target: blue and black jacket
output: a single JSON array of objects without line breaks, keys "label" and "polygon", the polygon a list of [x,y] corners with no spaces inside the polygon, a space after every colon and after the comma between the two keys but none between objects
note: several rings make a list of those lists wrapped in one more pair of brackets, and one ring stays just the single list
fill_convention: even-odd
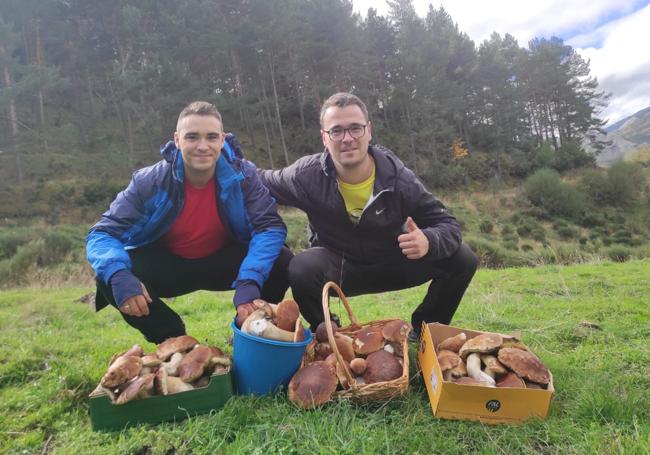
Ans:
[{"label": "blue and black jacket", "polygon": [[[145,246],[161,238],[171,227],[179,215],[184,204],[184,170],[182,154],[171,141],[160,148],[164,160],[135,172],[128,187],[118,195],[98,222],[90,229],[86,243],[87,258],[98,278],[108,285],[112,276],[121,269],[131,270],[131,263],[127,250]],[[218,212],[224,225],[233,239],[248,246],[248,253],[242,262],[233,289],[252,280],[261,290],[285,242],[287,229],[277,212],[275,200],[260,180],[252,163],[243,159],[235,137],[230,133],[226,139],[216,166],[215,176]]]}]

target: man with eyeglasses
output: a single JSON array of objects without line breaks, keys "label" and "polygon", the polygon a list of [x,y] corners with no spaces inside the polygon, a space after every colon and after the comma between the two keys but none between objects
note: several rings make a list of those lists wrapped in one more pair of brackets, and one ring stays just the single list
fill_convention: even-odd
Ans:
[{"label": "man with eyeglasses", "polygon": [[321,138],[326,149],[321,153],[300,158],[289,167],[276,171],[260,171],[262,180],[278,203],[299,208],[308,215],[311,247],[295,256],[289,266],[289,279],[294,297],[313,330],[323,319],[321,299],[322,287],[328,281],[337,282],[347,296],[351,296],[409,288],[431,281],[427,293],[411,317],[413,340],[419,333],[422,322],[450,322],[477,268],[478,260],[469,247],[463,244],[459,223],[393,152],[379,145],[370,145],[372,127],[366,106],[357,96],[347,93],[338,93],[327,99],[320,110]]},{"label": "man with eyeglasses", "polygon": [[252,301],[259,298],[273,302],[281,301],[288,287],[287,268],[293,254],[284,246],[286,227],[277,213],[275,202],[261,182],[253,165],[243,159],[234,135],[224,133],[221,116],[215,106],[199,100],[190,104],[179,114],[174,140],[161,147],[162,161],[135,172],[128,187],[120,193],[88,234],[86,247],[87,257],[97,276],[96,310],[111,305],[118,309],[124,320],[143,334],[148,341],[158,344],[168,338],[185,334],[185,326],[180,316],[160,299],[182,295],[201,289],[217,291],[235,289],[233,301],[239,325],[254,308]]}]

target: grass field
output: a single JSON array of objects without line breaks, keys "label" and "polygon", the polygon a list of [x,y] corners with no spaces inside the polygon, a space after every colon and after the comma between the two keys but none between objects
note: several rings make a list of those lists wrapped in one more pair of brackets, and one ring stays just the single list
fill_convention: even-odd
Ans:
[{"label": "grass field", "polygon": [[[433,417],[423,383],[413,360],[410,392],[402,399],[362,406],[340,401],[310,412],[295,409],[283,394],[259,398],[237,395],[220,411],[176,423],[142,426],[114,433],[92,432],[88,415],[88,395],[94,388],[112,354],[145,340],[123,322],[116,311],[109,309],[94,315],[85,304],[73,302],[90,288],[29,288],[0,291],[0,453],[119,454],[259,453],[304,454],[474,454],[650,454],[650,259],[630,262],[479,271],[454,319],[454,325],[481,330],[523,331],[525,341],[553,371],[556,392],[548,419],[515,426],[492,426],[474,422],[437,420]],[[200,292],[178,299],[171,304],[184,317],[190,335],[231,350],[227,343],[232,312],[229,293]],[[350,299],[361,321],[396,316],[408,318],[425,289],[421,287],[405,291]],[[590,328],[580,324],[584,319],[600,328]],[[332,300],[333,310],[342,313],[342,307]]]}]

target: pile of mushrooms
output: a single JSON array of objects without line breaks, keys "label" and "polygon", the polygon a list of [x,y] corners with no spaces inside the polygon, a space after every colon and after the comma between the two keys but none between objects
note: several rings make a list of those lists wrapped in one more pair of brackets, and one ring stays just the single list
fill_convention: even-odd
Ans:
[{"label": "pile of mushrooms", "polygon": [[274,340],[288,342],[296,342],[305,341],[304,328],[301,321],[298,304],[293,300],[285,300],[277,304],[269,303],[257,298],[253,303],[257,309],[250,314],[242,324],[241,331],[248,334]]},{"label": "pile of mushrooms", "polygon": [[[321,323],[317,328],[315,338],[307,347],[303,366],[292,378],[288,387],[288,397],[297,406],[307,409],[315,408],[331,400],[337,388],[344,390],[363,385],[399,379],[403,373],[404,340],[411,329],[410,325],[401,320],[392,320],[385,324],[365,327],[351,337],[337,331],[338,327],[332,322],[334,340],[337,349],[343,360],[342,364],[338,362],[330,344],[325,323]],[[348,377],[352,377],[354,384],[350,384]]]},{"label": "pile of mushrooms", "polygon": [[444,381],[449,381],[465,385],[477,385],[489,387],[529,388],[546,389],[550,381],[551,377],[549,370],[528,348],[515,337],[505,337],[501,335],[492,333],[485,333],[468,339],[466,333],[462,332],[444,340],[437,347],[437,355]]},{"label": "pile of mushrooms", "polygon": [[208,386],[211,374],[222,374],[229,371],[231,363],[230,358],[217,347],[202,345],[193,337],[185,335],[168,339],[158,345],[155,353],[144,353],[142,347],[136,344],[128,350],[114,356],[109,363],[108,370],[101,380],[98,388],[107,394],[115,404],[122,404],[140,398],[146,398],[156,395],[168,395]]}]

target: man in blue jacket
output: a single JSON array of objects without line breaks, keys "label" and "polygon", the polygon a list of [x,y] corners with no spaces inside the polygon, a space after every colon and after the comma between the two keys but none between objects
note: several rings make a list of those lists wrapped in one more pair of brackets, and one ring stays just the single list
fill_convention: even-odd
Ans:
[{"label": "man in blue jacket", "polygon": [[413,172],[391,151],[379,145],[371,145],[372,127],[366,106],[358,97],[349,93],[337,93],[326,100],[321,109],[321,137],[325,148],[323,152],[303,157],[284,169],[260,171],[262,180],[279,203],[296,207],[304,211],[309,219],[310,248],[296,255],[289,266],[289,279],[294,297],[300,306],[301,313],[314,328],[324,319],[321,303],[322,286],[329,280],[338,283],[346,295],[351,296],[403,289],[430,282],[427,292],[410,317],[416,335],[424,322],[438,322],[449,324],[475,272],[478,262],[476,255],[463,242],[459,223],[440,201],[431,194]]},{"label": "man in blue jacket", "polygon": [[286,227],[277,212],[275,201],[260,181],[253,164],[242,159],[234,135],[224,133],[221,115],[213,104],[199,101],[190,104],[180,113],[174,139],[160,149],[164,160],[135,172],[128,187],[120,193],[88,234],[86,246],[87,257],[97,276],[97,310],[110,304],[118,309],[126,322],[143,333],[147,340],[157,344],[170,337],[185,334],[185,326],[179,315],[163,302],[161,298],[183,295],[199,289],[212,290],[235,289],[233,300],[239,325],[253,309],[252,300],[259,298],[273,302],[281,301],[288,287],[287,268],[293,254],[284,246]]}]

